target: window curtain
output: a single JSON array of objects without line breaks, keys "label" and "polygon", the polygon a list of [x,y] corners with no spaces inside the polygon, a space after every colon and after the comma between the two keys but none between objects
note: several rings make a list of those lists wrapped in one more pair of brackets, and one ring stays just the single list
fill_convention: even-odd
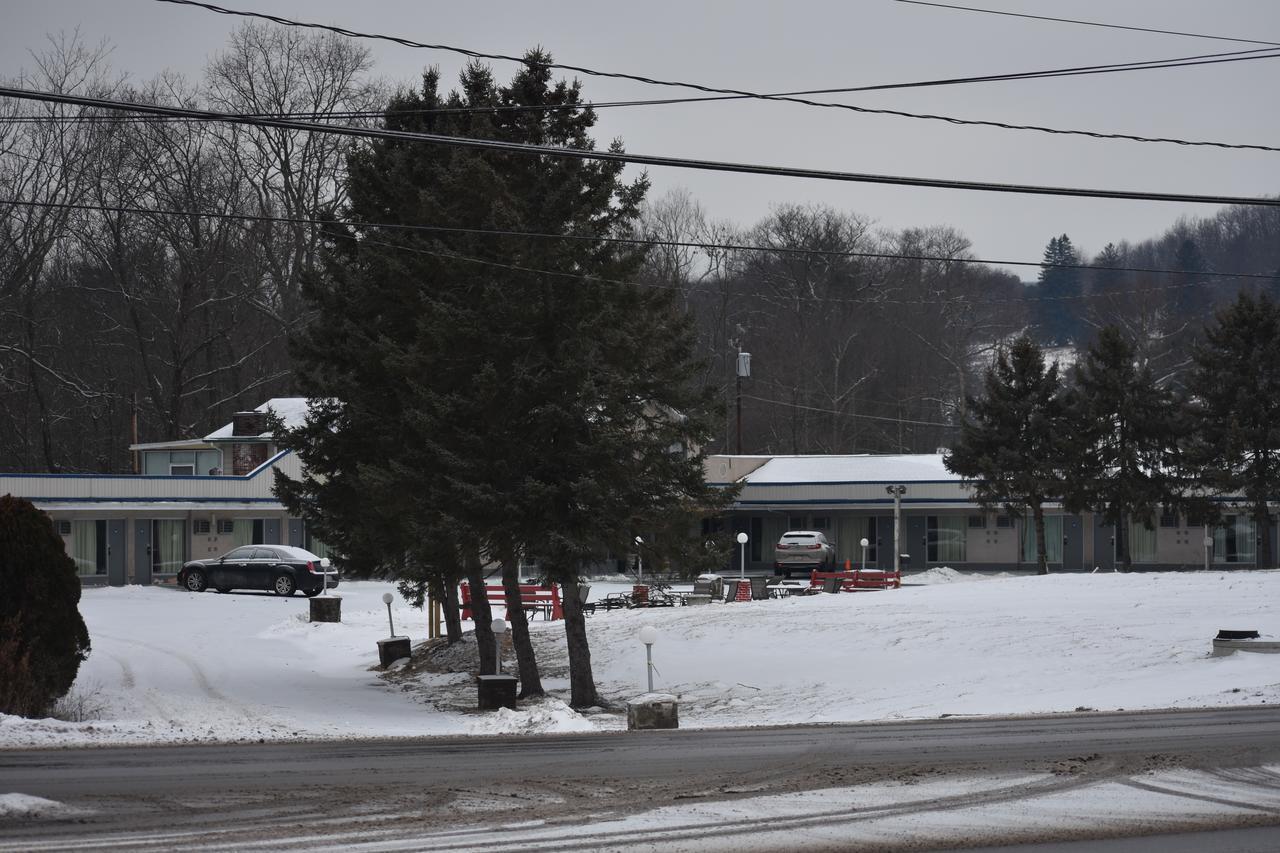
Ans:
[{"label": "window curtain", "polygon": [[[312,536],[308,536],[308,550],[317,556],[322,558],[331,557],[330,547],[319,539]],[[530,563],[522,561],[522,565],[528,566]]]},{"label": "window curtain", "polygon": [[82,576],[90,576],[98,574],[97,553],[97,525],[95,521],[72,520],[71,555],[76,565],[78,574]]},{"label": "window curtain", "polygon": [[785,532],[791,529],[788,525],[789,519],[783,516],[769,515],[764,518],[761,545],[761,553],[764,560],[771,564],[773,563],[775,554],[775,546]]},{"label": "window curtain", "polygon": [[1157,531],[1153,529],[1148,529],[1144,523],[1140,521],[1130,520],[1128,527],[1129,531],[1130,553],[1131,561],[1137,563],[1150,563],[1156,561],[1157,541]]},{"label": "window curtain", "polygon": [[843,568],[844,560],[848,559],[858,564],[861,556],[860,539],[865,537],[866,519],[859,516],[842,516],[837,518],[835,529],[835,535],[838,561]]},{"label": "window curtain", "polygon": [[928,559],[933,562],[966,562],[967,516],[936,516],[929,519],[929,550]]},{"label": "window curtain", "polygon": [[1214,561],[1230,563],[1252,563],[1256,561],[1256,540],[1254,519],[1246,516],[1235,515],[1226,517],[1222,526],[1215,528],[1213,533],[1214,543]]},{"label": "window curtain", "polygon": [[[1063,517],[1059,515],[1047,515],[1044,517],[1046,557],[1049,564],[1063,563]],[[1034,517],[1028,512],[1023,518],[1023,562],[1033,565],[1037,564],[1037,552]]]},{"label": "window curtain", "polygon": [[253,524],[253,519],[248,519],[238,518],[233,521],[233,526],[231,536],[231,548],[252,544]]},{"label": "window curtain", "polygon": [[152,522],[152,571],[157,574],[176,574],[182,567],[186,557],[185,538],[185,521],[180,519],[159,519]]}]

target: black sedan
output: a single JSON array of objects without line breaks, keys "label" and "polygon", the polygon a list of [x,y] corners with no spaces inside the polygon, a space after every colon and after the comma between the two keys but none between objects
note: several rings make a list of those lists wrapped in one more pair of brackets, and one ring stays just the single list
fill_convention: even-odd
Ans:
[{"label": "black sedan", "polygon": [[314,596],[326,588],[337,588],[340,574],[329,561],[301,548],[278,545],[250,545],[236,548],[221,557],[187,562],[177,576],[178,585],[196,593],[211,588],[223,593],[236,589],[270,590],[281,596],[290,596],[298,589],[308,596]]}]

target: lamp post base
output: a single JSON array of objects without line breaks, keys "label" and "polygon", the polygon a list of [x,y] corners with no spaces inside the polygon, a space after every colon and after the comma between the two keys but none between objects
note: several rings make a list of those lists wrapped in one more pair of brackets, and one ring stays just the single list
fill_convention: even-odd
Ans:
[{"label": "lamp post base", "polygon": [[317,596],[309,599],[310,605],[310,622],[341,623],[341,596]]},{"label": "lamp post base", "polygon": [[483,710],[496,710],[500,708],[507,708],[516,711],[516,699],[517,677],[510,675],[498,674],[477,676],[478,698],[478,709]]},{"label": "lamp post base", "polygon": [[406,636],[399,636],[377,641],[380,665],[385,669],[397,660],[411,657],[411,651],[410,638]]},{"label": "lamp post base", "polygon": [[628,730],[678,729],[678,701],[674,695],[658,693],[646,693],[627,702]]}]

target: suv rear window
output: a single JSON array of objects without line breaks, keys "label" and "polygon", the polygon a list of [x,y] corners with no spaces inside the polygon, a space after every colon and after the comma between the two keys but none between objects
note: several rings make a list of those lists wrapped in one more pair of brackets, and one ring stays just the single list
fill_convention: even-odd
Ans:
[{"label": "suv rear window", "polygon": [[804,541],[817,539],[813,534],[787,534],[782,537],[783,540],[793,540]]}]

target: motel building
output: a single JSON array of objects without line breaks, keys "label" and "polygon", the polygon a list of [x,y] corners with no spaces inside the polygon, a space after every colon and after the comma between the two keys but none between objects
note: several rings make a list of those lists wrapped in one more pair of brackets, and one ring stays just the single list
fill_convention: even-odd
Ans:
[{"label": "motel building", "polygon": [[[235,547],[250,544],[288,544],[327,556],[326,545],[310,536],[302,520],[291,517],[272,492],[275,469],[295,478],[301,474],[297,456],[276,446],[268,427],[268,410],[295,426],[306,414],[305,398],[275,398],[250,411],[237,413],[229,423],[200,439],[132,445],[140,457],[140,475],[0,474],[0,493],[27,498],[50,516],[85,585],[147,584],[171,580],[186,560],[218,556]],[[839,565],[892,569],[896,550],[907,573],[938,566],[985,571],[1030,571],[1035,569],[1035,544],[1030,520],[981,509],[962,480],[946,470],[941,455],[715,455],[705,460],[707,482],[741,487],[725,518],[705,524],[747,534],[746,567],[751,574],[772,574],[774,544],[788,530],[820,530],[834,543]],[[1225,515],[1222,526],[1209,529],[1172,510],[1153,520],[1151,529],[1140,522],[1129,525],[1134,570],[1255,567],[1259,538],[1252,518],[1243,513]],[[1051,572],[1109,571],[1116,566],[1114,531],[1089,514],[1072,515],[1053,504],[1046,508],[1046,543]],[[737,574],[741,553],[736,548],[726,571]],[[1267,531],[1278,554],[1275,529]],[[895,515],[900,533],[895,546]]]}]

